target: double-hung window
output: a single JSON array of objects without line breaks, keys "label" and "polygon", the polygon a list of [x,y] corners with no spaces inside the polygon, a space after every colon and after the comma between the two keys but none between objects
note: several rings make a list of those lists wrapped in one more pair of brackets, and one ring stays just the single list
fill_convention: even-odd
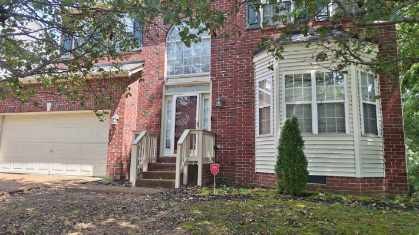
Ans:
[{"label": "double-hung window", "polygon": [[268,78],[257,81],[257,97],[258,105],[257,110],[258,118],[258,134],[261,135],[266,135],[271,134],[272,106],[272,80],[271,78]]},{"label": "double-hung window", "polygon": [[250,27],[260,27],[264,25],[272,26],[275,25],[279,25],[287,23],[290,19],[290,14],[292,6],[292,0],[262,0],[257,4],[255,4],[255,1],[248,1],[247,8],[247,25]]},{"label": "double-hung window", "polygon": [[366,72],[360,71],[361,102],[361,106],[363,123],[363,134],[367,134],[378,135],[377,103],[378,101],[376,93],[377,91],[377,81],[374,76],[374,75]]},{"label": "double-hung window", "polygon": [[345,80],[343,74],[335,72],[308,72],[306,73],[285,74],[284,79],[284,87],[285,115],[286,118],[296,117],[298,121],[300,129],[303,133],[346,133],[345,92]]},{"label": "double-hung window", "polygon": [[341,73],[323,72],[316,72],[316,94],[318,125],[318,133],[345,133],[345,91],[344,78]]},{"label": "double-hung window", "polygon": [[296,117],[298,121],[301,132],[312,133],[312,82],[311,73],[302,73],[300,74],[289,74],[285,75],[285,102],[286,116],[287,118]]}]

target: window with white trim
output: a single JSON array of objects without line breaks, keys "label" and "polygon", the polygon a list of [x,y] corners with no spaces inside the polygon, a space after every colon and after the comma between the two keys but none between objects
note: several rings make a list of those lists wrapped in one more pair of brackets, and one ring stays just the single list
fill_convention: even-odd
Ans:
[{"label": "window with white trim", "polygon": [[272,79],[268,78],[257,81],[257,91],[258,103],[257,111],[258,118],[257,116],[258,122],[258,134],[261,135],[266,135],[271,134],[272,106]]},{"label": "window with white trim", "polygon": [[284,24],[290,21],[290,14],[292,6],[292,0],[276,0],[276,2],[271,0],[260,0],[261,7],[256,6],[252,1],[248,1],[247,8],[247,23],[249,27],[260,27],[264,25],[272,26],[273,25]]},{"label": "window with white trim", "polygon": [[377,106],[377,101],[378,103],[377,94],[377,81],[373,74],[361,71],[360,74],[361,100],[361,104],[363,124],[363,134],[367,134],[378,135],[378,129]]},{"label": "window with white trim", "polygon": [[316,97],[318,117],[318,133],[345,133],[346,130],[345,125],[345,93],[344,78],[341,73],[325,72],[316,72]]},{"label": "window with white trim", "polygon": [[301,132],[312,132],[312,82],[311,73],[306,73],[302,74],[291,74],[285,75],[285,92],[286,116],[287,118],[296,117],[298,121]]},{"label": "window with white trim", "polygon": [[335,72],[312,72],[307,73],[285,74],[284,80],[285,118],[297,117],[300,129],[304,133],[346,133],[345,92],[345,80],[343,74]]},{"label": "window with white trim", "polygon": [[190,46],[186,46],[182,40],[180,34],[181,28],[179,28],[184,26],[176,26],[171,29],[168,34],[167,39],[167,76],[174,76],[209,73],[210,65],[211,43],[211,39],[210,35],[206,32],[200,34],[194,29],[190,29],[190,33],[198,35],[201,41],[192,43]]}]

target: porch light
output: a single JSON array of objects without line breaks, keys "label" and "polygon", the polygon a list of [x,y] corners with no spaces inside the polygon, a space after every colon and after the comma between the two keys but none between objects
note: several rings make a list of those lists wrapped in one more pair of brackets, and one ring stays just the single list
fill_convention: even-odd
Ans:
[{"label": "porch light", "polygon": [[219,108],[223,107],[224,105],[224,98],[220,96],[221,97],[217,97],[216,102],[216,107]]},{"label": "porch light", "polygon": [[115,113],[112,117],[111,120],[112,118],[112,123],[111,121],[112,125],[114,125],[118,124],[119,119],[119,115]]}]

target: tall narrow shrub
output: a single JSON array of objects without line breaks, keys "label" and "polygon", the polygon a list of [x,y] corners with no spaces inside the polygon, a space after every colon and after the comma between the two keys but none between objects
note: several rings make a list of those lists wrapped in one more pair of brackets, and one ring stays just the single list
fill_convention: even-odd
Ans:
[{"label": "tall narrow shrub", "polygon": [[279,192],[294,195],[299,195],[304,192],[308,179],[307,161],[303,151],[304,146],[304,142],[301,135],[296,117],[286,120],[286,121],[282,129],[278,149],[278,153],[276,167],[276,171],[278,179],[278,188]]}]

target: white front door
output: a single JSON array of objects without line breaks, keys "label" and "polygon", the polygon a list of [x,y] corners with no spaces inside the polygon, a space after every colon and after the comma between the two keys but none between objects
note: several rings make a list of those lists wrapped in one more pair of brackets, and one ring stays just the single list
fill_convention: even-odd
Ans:
[{"label": "white front door", "polygon": [[210,129],[210,98],[209,94],[203,93],[196,93],[198,94],[178,95],[169,95],[165,97],[163,136],[163,156],[173,156],[176,154],[177,142],[185,129]]}]

